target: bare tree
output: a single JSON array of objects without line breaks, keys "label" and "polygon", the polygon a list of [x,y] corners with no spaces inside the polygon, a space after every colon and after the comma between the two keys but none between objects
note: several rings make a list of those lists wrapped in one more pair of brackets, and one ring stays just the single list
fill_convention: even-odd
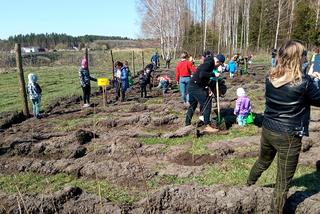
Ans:
[{"label": "bare tree", "polygon": [[317,1],[316,10],[316,20],[315,24],[316,23],[315,27],[317,30],[319,26],[319,22],[320,10],[320,0]]},{"label": "bare tree", "polygon": [[259,29],[258,33],[257,46],[257,50],[261,49],[260,48],[260,44],[262,29],[262,24],[264,8],[264,0],[262,0],[261,3],[260,17],[259,22]]},{"label": "bare tree", "polygon": [[182,22],[183,12],[186,7],[186,0],[164,0],[160,1],[154,0],[140,0],[140,11],[139,11],[142,15],[142,25],[141,23],[142,32],[147,36],[159,38],[160,42],[161,54],[163,58],[167,55],[171,55],[171,54],[175,57],[177,50],[181,45],[181,38],[184,33],[183,30],[185,29],[182,27],[183,21]]},{"label": "bare tree", "polygon": [[295,0],[291,0],[291,10],[289,23],[288,36],[289,40],[291,37],[293,25],[294,15],[295,4]]},{"label": "bare tree", "polygon": [[278,0],[278,13],[276,32],[275,37],[274,48],[277,48],[277,44],[279,32],[280,22],[281,12],[282,0]]}]

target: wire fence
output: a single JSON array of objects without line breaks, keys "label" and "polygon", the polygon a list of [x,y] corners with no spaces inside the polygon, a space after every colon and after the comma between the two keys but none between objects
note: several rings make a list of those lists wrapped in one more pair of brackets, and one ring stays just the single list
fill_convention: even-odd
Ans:
[{"label": "wire fence", "polygon": [[[50,66],[76,66],[80,65],[80,61],[84,56],[84,51],[59,51],[55,52],[49,52],[27,53],[22,53],[22,61],[24,68],[29,66],[33,67]],[[133,69],[137,71],[142,69],[143,65],[150,63],[150,59],[155,49],[128,49],[126,50],[112,50],[113,54],[114,61],[128,61],[130,65],[134,65],[135,69]],[[108,50],[103,51],[99,50],[100,51],[90,51],[88,56],[89,60],[89,66],[112,70],[112,61],[110,51]],[[5,52],[0,52],[0,71],[9,71],[16,68],[16,62],[15,53]],[[134,64],[132,62],[134,59]]]}]

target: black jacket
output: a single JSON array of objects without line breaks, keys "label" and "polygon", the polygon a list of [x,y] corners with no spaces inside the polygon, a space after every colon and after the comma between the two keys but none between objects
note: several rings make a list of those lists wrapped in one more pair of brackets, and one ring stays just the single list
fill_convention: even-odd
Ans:
[{"label": "black jacket", "polygon": [[266,89],[265,93],[266,101],[266,108],[264,113],[264,117],[263,126],[268,129],[278,132],[282,132],[300,136],[302,137],[304,135],[308,136],[309,133],[308,130],[310,115],[310,106],[320,106],[320,92],[312,82],[312,80],[309,75],[304,75],[301,83],[297,85],[286,84],[277,88],[273,86],[268,77],[266,79]]},{"label": "black jacket", "polygon": [[191,84],[195,84],[201,87],[206,88],[204,87],[209,87],[213,90],[214,90],[215,82],[209,79],[212,77],[215,77],[213,70],[215,69],[215,65],[214,58],[212,57],[207,57],[204,62],[204,63],[199,66],[196,71],[192,76],[191,81],[190,79]]}]

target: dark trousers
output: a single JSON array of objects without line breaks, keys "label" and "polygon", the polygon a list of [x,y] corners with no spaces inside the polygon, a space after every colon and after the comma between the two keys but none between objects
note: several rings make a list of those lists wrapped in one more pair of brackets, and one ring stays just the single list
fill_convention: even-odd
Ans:
[{"label": "dark trousers", "polygon": [[297,165],[301,148],[301,142],[302,138],[297,136],[290,135],[285,133],[279,133],[269,130],[265,128],[262,128],[261,141],[260,152],[258,160],[256,161],[251,170],[247,181],[248,185],[255,184],[258,179],[261,175],[270,165],[277,154],[277,173],[276,182],[273,194],[271,205],[272,214],[273,213],[281,214],[283,211],[283,207],[286,200],[289,187],[289,185],[294,175]]},{"label": "dark trousers", "polygon": [[83,98],[85,105],[86,103],[90,104],[90,97],[91,91],[91,87],[92,86],[88,85],[84,87],[82,87],[83,93]]},{"label": "dark trousers", "polygon": [[[118,100],[121,94],[122,95],[126,93],[120,93],[122,92],[121,87],[122,89],[121,85],[121,81],[120,81],[116,79],[115,81],[114,79],[114,84],[115,92],[116,100]],[[124,99],[124,95],[123,98],[121,99]]]},{"label": "dark trousers", "polygon": [[145,85],[140,85],[140,88],[141,98],[143,98],[143,93],[145,98],[146,96],[147,98],[147,89],[146,91],[147,86]]},{"label": "dark trousers", "polygon": [[169,70],[170,66],[170,61],[166,61],[166,68],[168,68]]},{"label": "dark trousers", "polygon": [[200,112],[203,113],[204,119],[204,124],[206,125],[210,123],[210,117],[212,105],[212,101],[209,96],[208,94],[208,90],[195,84],[196,83],[190,83],[188,87],[189,97],[189,105],[185,121],[186,126],[191,124],[191,121],[195,110],[196,110],[198,103],[200,104]]}]

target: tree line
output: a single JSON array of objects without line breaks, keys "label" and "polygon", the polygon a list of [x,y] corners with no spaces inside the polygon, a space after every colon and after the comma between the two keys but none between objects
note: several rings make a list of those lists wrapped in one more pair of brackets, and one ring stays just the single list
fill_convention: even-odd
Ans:
[{"label": "tree line", "polygon": [[295,39],[303,41],[305,45],[309,48],[320,45],[320,0],[213,0],[165,0],[161,1],[153,0],[138,0],[138,10],[142,17],[141,30],[145,36],[160,39],[161,54],[164,58],[167,55],[175,56],[178,51],[185,50],[195,55],[201,54],[204,50],[209,49],[230,54],[237,53],[247,54],[252,51],[269,50],[272,48],[276,48],[284,41],[288,39]]},{"label": "tree line", "polygon": [[10,36],[7,41],[1,41],[2,49],[7,49],[4,47],[13,47],[15,43],[19,43],[23,46],[35,46],[48,49],[78,47],[82,48],[85,44],[93,42],[97,40],[131,40],[127,37],[113,36],[105,36],[91,35],[77,36],[73,36],[65,34],[52,33],[40,34],[31,33],[24,35],[20,34],[18,35]]}]

